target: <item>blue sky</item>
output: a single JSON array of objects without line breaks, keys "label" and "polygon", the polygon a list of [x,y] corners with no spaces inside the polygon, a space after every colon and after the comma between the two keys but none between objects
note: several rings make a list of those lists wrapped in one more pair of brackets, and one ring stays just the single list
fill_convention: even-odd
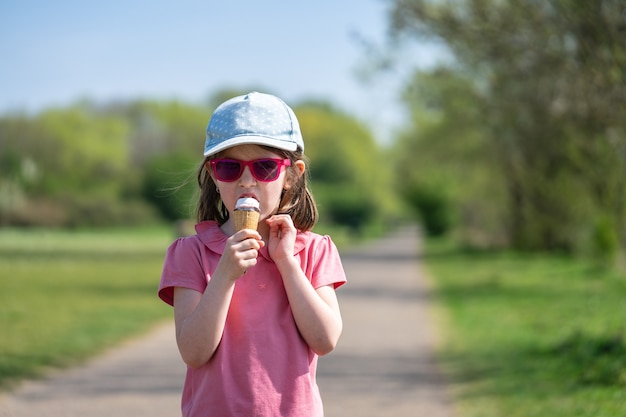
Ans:
[{"label": "blue sky", "polygon": [[[356,74],[367,61],[367,51],[357,39],[381,45],[385,42],[387,29],[386,3],[382,0],[357,0],[304,2],[236,0],[218,2],[209,0],[153,1],[113,0],[98,2],[74,0],[2,0],[0,6],[0,113],[11,111],[35,112],[50,106],[63,106],[82,98],[89,98],[101,102],[139,98],[174,99],[200,103],[220,88],[256,88],[279,95],[291,105],[308,98],[325,99],[364,121],[380,136],[385,136],[392,126],[401,120],[401,111],[395,99],[403,77],[397,73],[377,77],[365,84]],[[434,59],[432,50],[426,48],[410,58],[427,65]]]}]

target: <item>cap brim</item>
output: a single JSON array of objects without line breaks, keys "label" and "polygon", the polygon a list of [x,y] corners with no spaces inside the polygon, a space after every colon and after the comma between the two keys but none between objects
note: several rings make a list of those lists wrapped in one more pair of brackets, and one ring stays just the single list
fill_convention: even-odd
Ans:
[{"label": "cap brim", "polygon": [[265,136],[255,135],[240,135],[228,139],[208,149],[205,149],[204,154],[205,157],[215,154],[224,150],[238,145],[253,144],[272,147],[288,151],[296,151],[298,148],[298,144],[294,142],[281,140]]}]

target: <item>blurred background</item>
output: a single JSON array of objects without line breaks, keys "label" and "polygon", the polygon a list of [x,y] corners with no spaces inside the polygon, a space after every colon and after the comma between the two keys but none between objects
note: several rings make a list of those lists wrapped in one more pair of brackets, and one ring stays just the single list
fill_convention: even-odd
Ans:
[{"label": "blurred background", "polygon": [[439,234],[454,228],[469,245],[512,247],[606,256],[611,262],[623,254],[625,235],[626,140],[624,131],[625,25],[623,6],[617,1],[576,2],[555,0],[544,5],[482,1],[365,1],[307,5],[238,1],[214,6],[206,2],[112,2],[93,6],[74,1],[1,3],[0,53],[3,58],[0,81],[0,225],[61,227],[128,226],[190,218],[193,209],[194,173],[201,158],[204,128],[214,107],[225,98],[255,89],[280,95],[298,111],[312,165],[312,184],[322,212],[322,222],[346,226],[356,232],[369,225],[383,225],[416,211],[430,233]]},{"label": "blurred background", "polygon": [[[170,2],[113,2],[106,5],[91,5],[66,0],[56,4],[5,2],[1,5],[0,54],[4,57],[0,80],[0,226],[59,227],[63,228],[133,226],[175,221],[193,217],[196,169],[202,160],[204,130],[214,108],[227,98],[253,90],[277,94],[298,111],[312,164],[313,182],[325,223],[344,225],[355,231],[395,214],[397,201],[389,189],[394,163],[387,154],[393,140],[393,132],[406,118],[406,111],[398,99],[403,83],[401,70],[380,70],[388,61],[387,44],[391,37],[386,15],[390,5],[377,1],[291,5],[242,1],[216,5],[208,2],[188,1],[175,5]],[[415,45],[420,52],[409,61],[423,66],[432,65],[440,53],[436,47]]]},{"label": "blurred background", "polygon": [[[626,252],[626,20],[624,0],[586,1],[396,0],[324,1],[307,4],[242,0],[227,2],[108,1],[95,4],[65,0],[55,2],[10,0],[0,3],[0,247],[8,266],[0,270],[6,286],[18,270],[28,277],[29,254],[38,249],[54,256],[79,250],[111,255],[102,262],[120,259],[128,235],[140,239],[139,253],[155,257],[145,288],[156,285],[164,249],[172,237],[172,223],[193,218],[196,171],[202,160],[204,129],[214,108],[226,98],[253,90],[277,94],[293,107],[301,123],[311,168],[312,186],[321,213],[320,230],[331,230],[339,242],[379,235],[398,225],[418,220],[428,237],[450,236],[466,248],[564,255],[623,271]],[[15,306],[4,317],[12,323],[30,313]],[[97,244],[87,238],[85,230],[99,237]]]}]

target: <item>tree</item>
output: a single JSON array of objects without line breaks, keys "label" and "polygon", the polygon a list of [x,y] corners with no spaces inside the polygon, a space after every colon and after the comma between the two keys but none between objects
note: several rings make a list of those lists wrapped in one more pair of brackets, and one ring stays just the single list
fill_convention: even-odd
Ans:
[{"label": "tree", "polygon": [[[455,226],[463,232],[464,238],[470,241],[495,244],[502,234],[502,216],[493,212],[502,202],[502,183],[497,180],[497,165],[481,119],[485,100],[469,78],[448,69],[441,68],[428,72],[417,72],[406,88],[403,99],[409,109],[411,123],[399,137],[395,144],[396,176],[397,191],[416,209],[428,234],[437,235],[445,233]],[[486,231],[490,231],[492,238],[485,240]]]},{"label": "tree", "polygon": [[[203,159],[204,131],[212,109],[178,102],[135,101],[97,104],[84,101],[67,108],[50,109],[34,116],[10,115],[0,117],[0,224],[52,226],[101,226],[155,221],[156,215],[168,221],[189,217],[194,207],[196,184],[195,174]],[[382,222],[382,217],[394,204],[389,196],[389,177],[391,162],[384,159],[370,132],[354,118],[327,105],[307,103],[295,108],[301,123],[307,147],[306,155],[312,158],[313,188],[325,221],[345,225],[360,231],[367,223]],[[225,90],[214,95],[220,102],[240,93]]]},{"label": "tree", "polygon": [[311,162],[310,167],[313,191],[321,214],[322,221],[347,225],[357,232],[367,225],[383,222],[383,218],[390,215],[396,207],[390,188],[391,171],[392,165],[377,145],[371,133],[359,121],[327,104],[309,102],[294,108],[300,123],[306,146],[305,153]]},{"label": "tree", "polygon": [[459,0],[453,1],[417,0],[397,0],[392,2],[392,26],[395,32],[440,39],[456,58],[448,68],[470,79],[483,98],[482,111],[478,119],[484,126],[490,149],[495,149],[500,172],[506,186],[506,217],[508,239],[518,248],[535,249],[584,250],[593,236],[604,236],[594,242],[604,254],[626,244],[625,212],[626,176],[626,56],[626,25],[623,15],[623,2],[615,0],[594,0],[582,2],[571,0],[533,1]]}]

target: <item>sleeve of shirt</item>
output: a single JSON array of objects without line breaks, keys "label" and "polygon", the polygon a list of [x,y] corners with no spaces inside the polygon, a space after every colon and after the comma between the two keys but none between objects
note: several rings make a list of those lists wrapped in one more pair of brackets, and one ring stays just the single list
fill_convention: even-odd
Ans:
[{"label": "sleeve of shirt", "polygon": [[202,266],[201,248],[201,244],[195,236],[191,236],[178,239],[172,243],[168,249],[166,254],[159,287],[158,292],[158,296],[166,303],[173,306],[174,287],[180,287],[188,288],[203,292],[207,284],[207,278]]},{"label": "sleeve of shirt", "polygon": [[310,278],[312,285],[316,289],[324,286],[331,285],[336,289],[346,283],[347,279],[345,273],[337,248],[329,236],[321,236],[314,246],[313,261],[313,266]]}]

